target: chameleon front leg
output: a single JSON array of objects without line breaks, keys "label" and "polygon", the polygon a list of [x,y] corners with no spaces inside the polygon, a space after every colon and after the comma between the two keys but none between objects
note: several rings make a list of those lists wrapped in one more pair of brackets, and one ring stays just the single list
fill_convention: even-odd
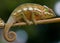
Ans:
[{"label": "chameleon front leg", "polygon": [[4,38],[9,42],[11,42],[15,40],[16,38],[16,33],[12,31],[9,31],[12,25],[16,22],[13,16],[10,16],[6,24],[5,25],[4,31],[3,34]]},{"label": "chameleon front leg", "polygon": [[22,17],[27,24],[30,25],[31,23],[30,22],[24,14],[23,12],[21,13]]}]

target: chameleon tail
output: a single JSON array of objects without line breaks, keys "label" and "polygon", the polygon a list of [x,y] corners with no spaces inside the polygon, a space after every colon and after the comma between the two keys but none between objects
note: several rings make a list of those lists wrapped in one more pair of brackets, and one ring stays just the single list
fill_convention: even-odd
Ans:
[{"label": "chameleon tail", "polygon": [[12,31],[9,31],[11,27],[13,24],[14,22],[15,24],[15,20],[11,15],[7,22],[4,29],[3,35],[5,39],[9,42],[11,42],[15,40],[16,38],[16,33]]}]

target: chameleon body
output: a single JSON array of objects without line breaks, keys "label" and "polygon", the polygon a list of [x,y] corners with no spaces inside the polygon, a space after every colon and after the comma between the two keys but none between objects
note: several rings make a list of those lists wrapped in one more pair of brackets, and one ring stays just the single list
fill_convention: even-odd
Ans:
[{"label": "chameleon body", "polygon": [[[15,32],[10,31],[9,33],[9,31],[11,27],[14,23],[21,22],[25,22],[29,25],[30,25],[30,21],[31,21],[35,24],[37,23],[34,21],[42,20],[54,17],[56,16],[52,10],[53,9],[48,8],[47,6],[43,6],[38,4],[28,3],[24,4],[23,4],[19,6],[15,9],[14,10],[11,14],[11,15],[8,20],[5,26],[4,33],[3,32],[4,37],[7,41],[11,42],[15,40],[16,36]],[[12,36],[13,37],[10,36],[11,34]]]}]

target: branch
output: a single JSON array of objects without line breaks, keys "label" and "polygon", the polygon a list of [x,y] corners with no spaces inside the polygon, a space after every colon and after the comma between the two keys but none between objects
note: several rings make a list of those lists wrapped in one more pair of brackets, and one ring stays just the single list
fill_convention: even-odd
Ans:
[{"label": "branch", "polygon": [[[52,19],[40,20],[35,22],[38,24],[42,24],[53,23],[60,22],[60,18],[52,18]],[[23,25],[28,25],[24,22],[20,22],[22,23],[16,23],[12,26]],[[33,22],[30,22],[30,24],[33,24]]]},{"label": "branch", "polygon": [[[51,18],[53,19],[49,19],[36,21],[37,24],[42,24],[53,23],[60,22],[60,18]],[[17,26],[28,25],[24,22],[20,22],[22,23],[17,23],[13,24],[13,26]],[[0,28],[4,28],[4,25],[0,24]],[[33,22],[30,22],[30,24],[33,24]]]}]

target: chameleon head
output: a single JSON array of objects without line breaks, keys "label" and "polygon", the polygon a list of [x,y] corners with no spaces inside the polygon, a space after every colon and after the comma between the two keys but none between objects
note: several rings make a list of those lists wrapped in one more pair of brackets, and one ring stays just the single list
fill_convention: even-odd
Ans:
[{"label": "chameleon head", "polygon": [[44,5],[43,8],[44,6],[43,15],[42,13],[42,18],[45,19],[49,18],[56,17],[56,16],[52,9],[51,9]]}]

